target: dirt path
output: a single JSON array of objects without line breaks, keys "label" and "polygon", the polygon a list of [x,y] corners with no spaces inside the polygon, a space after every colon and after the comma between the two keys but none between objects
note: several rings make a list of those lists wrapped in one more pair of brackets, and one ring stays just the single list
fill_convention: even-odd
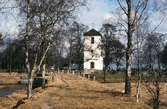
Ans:
[{"label": "dirt path", "polygon": [[[116,95],[112,95],[111,92],[110,87],[100,83],[96,81],[92,81],[85,78],[80,77],[80,76],[64,74],[61,74],[59,77],[61,81],[62,81],[64,85],[59,87],[60,89],[55,91],[55,93],[52,93],[47,103],[48,107],[42,108],[43,109],[54,109],[52,108],[59,109],[81,109],[86,108],[101,109],[105,108],[116,109],[118,108],[118,105],[120,109],[124,109],[126,105],[127,109],[128,108],[134,107],[132,108],[141,107],[137,105],[139,104],[135,104],[135,98],[133,97],[130,98],[120,94]],[[141,105],[145,108],[148,108],[148,106],[144,104]],[[120,83],[119,90],[121,90],[121,85]],[[123,85],[122,85],[123,87],[125,86]],[[122,104],[119,103],[122,102]]]},{"label": "dirt path", "polygon": [[[53,93],[57,93],[61,90],[59,89],[60,90],[55,89],[54,91],[50,92],[45,100],[40,107],[42,108],[40,109],[54,109],[53,106],[49,105],[51,104],[50,101],[51,97],[55,94]],[[66,87],[68,85],[62,80],[60,75],[57,75],[57,79],[59,79],[64,85],[61,87]]]}]

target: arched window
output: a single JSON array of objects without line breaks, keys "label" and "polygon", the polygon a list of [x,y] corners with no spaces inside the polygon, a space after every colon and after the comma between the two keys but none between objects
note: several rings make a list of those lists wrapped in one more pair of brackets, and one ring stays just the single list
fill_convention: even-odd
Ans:
[{"label": "arched window", "polygon": [[91,37],[91,44],[94,44],[94,37]]}]

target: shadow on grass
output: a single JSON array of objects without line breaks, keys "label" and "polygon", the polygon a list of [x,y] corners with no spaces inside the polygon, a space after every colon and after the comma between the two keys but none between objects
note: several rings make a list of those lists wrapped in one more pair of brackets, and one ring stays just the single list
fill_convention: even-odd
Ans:
[{"label": "shadow on grass", "polygon": [[22,101],[28,98],[23,98],[19,100],[16,105],[12,107],[12,109],[16,109],[21,105],[25,103],[26,102]]},{"label": "shadow on grass", "polygon": [[119,96],[123,97],[122,96],[126,97],[130,97],[124,93],[119,92],[121,91],[109,90],[100,91],[94,90],[86,90],[89,92],[100,93],[107,94],[111,94],[113,96]]}]

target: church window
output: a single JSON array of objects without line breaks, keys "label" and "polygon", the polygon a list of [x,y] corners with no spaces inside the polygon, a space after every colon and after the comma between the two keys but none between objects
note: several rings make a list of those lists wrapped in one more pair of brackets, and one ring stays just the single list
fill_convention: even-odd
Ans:
[{"label": "church window", "polygon": [[91,50],[92,55],[93,54],[93,50]]},{"label": "church window", "polygon": [[94,37],[91,37],[91,44],[94,44]]}]

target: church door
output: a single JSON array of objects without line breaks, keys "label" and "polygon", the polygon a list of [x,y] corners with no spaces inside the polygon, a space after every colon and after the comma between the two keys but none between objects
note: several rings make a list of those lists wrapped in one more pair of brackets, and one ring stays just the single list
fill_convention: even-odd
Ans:
[{"label": "church door", "polygon": [[91,62],[90,67],[90,69],[94,69],[94,62]]}]

